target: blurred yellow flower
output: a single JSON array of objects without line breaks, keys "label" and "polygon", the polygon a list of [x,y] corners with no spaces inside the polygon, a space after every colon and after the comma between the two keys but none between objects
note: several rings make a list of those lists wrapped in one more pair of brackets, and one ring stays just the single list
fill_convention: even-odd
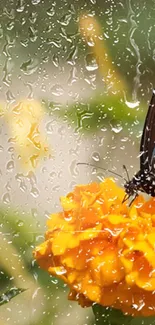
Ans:
[{"label": "blurred yellow flower", "polygon": [[41,123],[44,117],[44,111],[40,103],[34,100],[23,100],[16,105],[13,109],[6,114],[9,125],[12,133],[12,137],[11,141],[14,142],[19,156],[18,157],[20,160],[23,167],[29,170],[36,167],[38,162],[45,156],[49,155],[49,148],[45,142],[45,138],[41,133],[40,129]]},{"label": "blurred yellow flower", "polygon": [[140,315],[146,316],[155,315],[155,197],[146,202],[141,195],[128,207],[126,203],[121,204],[125,194],[123,189],[117,186],[112,179],[105,179],[101,184],[94,183],[87,185],[80,185],[75,188],[73,192],[61,198],[61,202],[63,209],[61,213],[52,214],[48,222],[48,230],[45,237],[45,242],[41,244],[34,250],[34,255],[39,265],[51,274],[64,280],[70,288],[69,299],[78,301],[83,306],[89,306],[94,302],[106,306],[110,306],[121,310],[125,313],[135,316]]},{"label": "blurred yellow flower", "polygon": [[103,32],[102,27],[98,20],[94,16],[87,14],[82,14],[79,18],[79,29],[81,34],[86,41],[88,45],[91,52],[94,56],[98,65],[99,71],[101,74],[105,83],[108,87],[108,90],[112,92],[120,92],[118,91],[123,90],[127,89],[127,84],[126,86],[125,80],[123,80],[118,70],[112,61],[112,58],[110,54],[108,49],[105,35]]}]

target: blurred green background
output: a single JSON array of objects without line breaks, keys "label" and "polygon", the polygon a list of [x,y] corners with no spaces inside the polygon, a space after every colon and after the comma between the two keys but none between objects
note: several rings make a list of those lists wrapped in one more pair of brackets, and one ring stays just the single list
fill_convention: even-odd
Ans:
[{"label": "blurred green background", "polygon": [[[45,325],[74,324],[78,325],[89,324],[95,324],[91,308],[81,309],[76,303],[67,302],[67,294],[68,290],[64,284],[38,268],[32,257],[32,252],[35,246],[44,240],[44,234],[46,227],[46,220],[51,212],[60,211],[59,197],[66,194],[78,183],[87,183],[93,180],[101,180],[104,175],[84,166],[77,167],[77,162],[87,162],[106,167],[123,174],[122,165],[125,164],[131,175],[139,168],[139,144],[144,120],[154,84],[155,56],[155,28],[154,24],[155,10],[155,1],[100,1],[96,0],[82,1],[44,1],[34,0],[30,1],[22,0],[16,1],[0,0],[0,73],[1,79],[0,86],[1,94],[0,103],[3,110],[8,113],[17,102],[26,98],[38,100],[45,108],[45,116],[42,123],[42,130],[46,136],[52,151],[52,157],[41,162],[37,169],[26,172],[22,170],[11,137],[10,131],[3,115],[1,116],[0,165],[1,189],[0,188],[1,201],[0,222],[1,226],[0,247],[0,267],[1,295],[14,287],[26,289],[0,308],[0,325],[7,325],[18,324]],[[97,22],[99,29],[99,47],[93,41],[93,36],[88,39],[80,30],[80,20],[83,15],[88,15]],[[108,53],[106,60],[104,60],[104,53]],[[115,81],[113,76],[115,70]]]}]

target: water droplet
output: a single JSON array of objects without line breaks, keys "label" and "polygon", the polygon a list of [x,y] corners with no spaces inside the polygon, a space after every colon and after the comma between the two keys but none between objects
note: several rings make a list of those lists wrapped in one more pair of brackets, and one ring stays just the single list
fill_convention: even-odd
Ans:
[{"label": "water droplet", "polygon": [[19,12],[23,12],[24,10],[24,0],[20,0],[17,2],[17,6],[16,11]]},{"label": "water droplet", "polygon": [[61,85],[57,85],[59,84],[55,85],[51,88],[51,90],[52,94],[56,96],[62,96],[64,94],[64,90]]},{"label": "water droplet", "polygon": [[53,121],[51,121],[46,124],[46,129],[48,134],[52,134],[53,132],[53,125],[52,127]]},{"label": "water droplet", "polygon": [[12,30],[14,27],[14,21],[12,21],[8,23],[6,27],[8,31],[9,30]]},{"label": "water droplet", "polygon": [[51,17],[54,16],[55,12],[55,8],[53,7],[49,8],[47,11],[47,15]]},{"label": "water droplet", "polygon": [[121,132],[123,128],[121,125],[116,125],[112,127],[112,131],[117,134]]},{"label": "water droplet", "polygon": [[9,182],[7,182],[7,185],[6,183],[5,187],[8,192],[11,190],[11,186]]},{"label": "water droplet", "polygon": [[92,155],[92,159],[96,162],[100,161],[100,156],[98,152],[94,152]]},{"label": "water droplet", "polygon": [[94,56],[91,52],[89,55],[88,53],[85,60],[86,62],[86,69],[89,71],[94,71],[98,69],[98,65],[95,58],[94,57]]},{"label": "water droplet", "polygon": [[49,45],[53,45],[57,48],[60,48],[61,46],[61,40],[60,39],[48,38],[47,37],[46,43]]},{"label": "water droplet", "polygon": [[68,26],[72,16],[71,13],[68,13],[64,15],[63,16],[58,22],[63,26]]},{"label": "water droplet", "polygon": [[18,220],[16,223],[18,227],[20,227],[24,226],[24,224],[23,220]]},{"label": "water droplet", "polygon": [[71,65],[75,65],[75,60],[77,56],[77,46],[74,46],[70,53],[69,54],[68,58],[67,59],[67,63],[69,63]]},{"label": "water droplet", "polygon": [[0,38],[4,37],[3,36],[3,30],[1,24],[0,25]]},{"label": "water droplet", "polygon": [[97,174],[97,180],[98,178],[100,182],[103,182],[104,177],[105,179],[105,174],[104,176],[103,171],[101,174],[101,172]]},{"label": "water droplet", "polygon": [[95,43],[93,38],[89,36],[87,39],[87,42],[88,46],[93,47],[94,47]]},{"label": "water droplet", "polygon": [[10,160],[12,161],[9,161],[7,164],[7,168],[6,166],[7,170],[8,171],[10,172],[13,171],[14,167],[14,161]]},{"label": "water droplet", "polygon": [[133,102],[128,102],[126,99],[125,103],[128,107],[133,109],[137,107],[138,107],[140,102],[139,101]]},{"label": "water droplet", "polygon": [[69,167],[70,171],[73,176],[77,176],[79,173],[77,166],[77,161],[75,160],[73,161],[72,161]]},{"label": "water droplet", "polygon": [[70,71],[70,73],[68,81],[68,85],[70,86],[71,85],[78,80],[78,75],[76,67],[73,66]]},{"label": "water droplet", "polygon": [[20,43],[23,47],[27,47],[29,43],[29,39],[27,38],[25,39],[20,41]]},{"label": "water droplet", "polygon": [[58,192],[60,190],[60,186],[58,185],[57,185],[52,188],[53,192]]},{"label": "water droplet", "polygon": [[39,4],[41,0],[31,0],[32,4],[35,5]]},{"label": "water droplet", "polygon": [[69,214],[68,216],[67,213],[64,217],[65,221],[70,222],[73,220],[74,220],[72,215]]},{"label": "water droplet", "polygon": [[6,98],[8,102],[13,102],[15,99],[15,97],[11,91],[12,90],[8,90],[6,93]]},{"label": "water droplet", "polygon": [[11,201],[10,194],[8,192],[4,194],[2,198],[3,203],[5,204],[9,204]]},{"label": "water droplet", "polygon": [[[127,137],[123,137],[125,138],[121,138],[121,142],[125,142],[129,141],[129,138]],[[141,137],[141,132],[140,135]]]},{"label": "water droplet", "polygon": [[37,188],[33,187],[32,188],[30,194],[35,198],[37,198],[39,195],[39,190]]},{"label": "water droplet", "polygon": [[51,178],[54,179],[56,179],[54,178],[58,175],[54,172],[51,172],[50,175]]},{"label": "water droplet", "polygon": [[22,180],[21,179],[20,186],[21,187],[19,187],[22,192],[26,192],[27,188],[27,187],[24,181]]},{"label": "water droplet", "polygon": [[37,209],[33,208],[32,207],[31,212],[33,217],[36,218],[38,217],[38,213]]},{"label": "water droplet", "polygon": [[153,56],[152,57],[155,62],[155,49],[153,49]]},{"label": "water droplet", "polygon": [[29,37],[32,42],[35,42],[37,39],[38,38],[37,33],[38,32],[37,29],[33,28],[35,27],[30,26],[29,29]]},{"label": "water droplet", "polygon": [[38,67],[38,63],[39,63],[37,59],[29,59],[29,60],[23,63],[20,67],[21,71],[26,75],[30,75],[37,71]]},{"label": "water droplet", "polygon": [[57,284],[59,283],[58,279],[52,277],[51,280],[52,283],[56,285]]},{"label": "water droplet", "polygon": [[53,63],[55,67],[58,67],[59,65],[59,57],[55,54],[54,53],[52,60]]},{"label": "water droplet", "polygon": [[66,269],[62,266],[60,267],[55,267],[55,273],[58,275],[62,275],[66,273]]},{"label": "water droplet", "polygon": [[32,12],[30,15],[29,19],[32,24],[34,24],[36,22],[37,18],[37,12]]},{"label": "water droplet", "polygon": [[33,184],[34,186],[37,182],[36,176],[35,176],[34,172],[30,171],[27,176],[27,178],[30,182],[33,188]]},{"label": "water droplet", "polygon": [[[11,83],[11,79],[12,71],[14,64],[10,56],[10,53],[9,56],[5,63],[3,70],[4,74],[3,81],[4,85],[5,83],[8,87]],[[7,55],[8,57],[8,52]]]}]

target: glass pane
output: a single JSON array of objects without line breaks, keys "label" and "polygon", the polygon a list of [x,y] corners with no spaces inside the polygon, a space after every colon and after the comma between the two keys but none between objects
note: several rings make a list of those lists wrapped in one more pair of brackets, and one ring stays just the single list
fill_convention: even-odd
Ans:
[{"label": "glass pane", "polygon": [[[154,316],[155,310],[153,294],[154,290],[154,244],[154,207],[151,200],[151,209],[131,210],[135,197],[142,191],[146,200],[151,199],[145,195],[154,196],[154,115],[153,111],[145,130],[144,142],[140,152],[139,148],[146,115],[153,89],[155,52],[154,43],[154,17],[155,5],[154,1],[109,1],[93,0],[79,1],[21,0],[15,1],[1,0],[0,7],[0,74],[1,78],[0,87],[1,92],[0,105],[0,167],[1,185],[0,189],[1,205],[0,216],[1,232],[0,243],[1,261],[0,265],[1,297],[0,319],[2,325],[23,324],[27,325],[54,324],[96,324],[91,305],[95,303],[116,308],[133,316]],[[107,234],[102,222],[108,215],[127,216],[131,219],[149,216],[140,238],[141,242],[148,238],[145,243],[146,251],[139,246],[135,246],[129,267],[138,254],[141,258],[134,265],[130,279],[123,259],[120,269],[120,278],[114,276],[118,270],[114,264],[110,264],[113,255],[108,251],[106,260],[105,246],[118,236],[120,224],[114,236],[113,227]],[[127,309],[131,306],[121,293],[112,301],[110,292],[115,291],[116,284],[125,283],[132,294],[132,280],[137,268],[147,270],[139,280],[133,280],[139,296],[145,298],[137,301],[133,292],[132,311]],[[111,203],[105,204],[106,199],[101,196],[106,179],[111,177],[124,190],[122,200],[112,210]],[[142,282],[146,276],[152,289],[146,289]],[[131,194],[129,201],[122,203],[125,194]],[[136,180],[132,177],[140,170],[141,174]],[[98,262],[103,250],[104,261]],[[69,286],[72,291],[68,300]],[[88,188],[78,186],[85,183]],[[138,226],[134,224],[133,234]],[[142,257],[147,256],[144,264]],[[125,247],[131,250],[129,243]],[[93,262],[94,255],[98,259]],[[84,309],[79,305],[88,306]],[[98,238],[98,232],[103,234]],[[149,319],[149,324],[154,322]],[[118,308],[117,299],[120,304]]]}]

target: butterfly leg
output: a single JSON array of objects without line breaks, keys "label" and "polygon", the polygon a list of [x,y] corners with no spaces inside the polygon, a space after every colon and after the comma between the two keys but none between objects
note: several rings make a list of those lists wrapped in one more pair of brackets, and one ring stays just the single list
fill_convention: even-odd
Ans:
[{"label": "butterfly leg", "polygon": [[138,193],[135,193],[134,197],[133,198],[129,204],[129,208],[137,197],[138,195]]},{"label": "butterfly leg", "polygon": [[128,200],[130,196],[131,195],[126,194],[125,195],[122,201],[122,204]]}]

